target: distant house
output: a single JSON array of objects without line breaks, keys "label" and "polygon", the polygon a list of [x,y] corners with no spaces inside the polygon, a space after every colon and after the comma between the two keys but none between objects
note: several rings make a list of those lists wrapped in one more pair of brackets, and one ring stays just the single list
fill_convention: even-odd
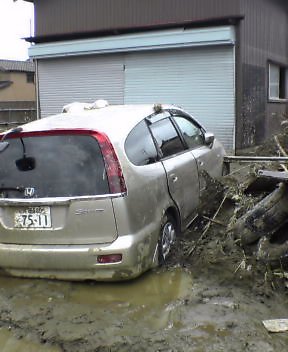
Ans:
[{"label": "distant house", "polygon": [[35,77],[35,70],[34,63],[30,61],[22,61],[0,60],[0,128],[7,127],[12,127],[15,125],[20,124],[32,120],[36,118],[36,100]]},{"label": "distant house", "polygon": [[42,117],[59,112],[62,106],[73,101],[92,101],[103,97],[112,103],[140,103],[167,102],[182,106],[222,140],[228,149],[235,150],[260,143],[280,128],[281,121],[287,113],[288,91],[288,0],[92,0],[58,0],[40,1],[26,0],[34,3],[36,20],[35,37],[26,39],[34,43],[28,55],[36,61],[40,112]]}]

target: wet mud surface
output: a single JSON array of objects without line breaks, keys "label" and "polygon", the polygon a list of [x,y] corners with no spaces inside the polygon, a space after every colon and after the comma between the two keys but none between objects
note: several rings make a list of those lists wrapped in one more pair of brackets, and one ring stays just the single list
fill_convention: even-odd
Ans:
[{"label": "wet mud surface", "polygon": [[0,284],[0,343],[1,351],[124,351],[247,351],[286,351],[288,343],[288,333],[270,334],[264,328],[262,320],[288,317],[287,296],[283,290],[278,291],[271,288],[271,283],[259,274],[239,270],[235,273],[234,263],[224,262],[213,263],[207,268],[202,265],[195,263],[195,267],[186,264],[187,267],[166,267],[146,274],[133,282],[109,284],[99,283],[75,283],[38,280],[31,280],[0,277]]}]

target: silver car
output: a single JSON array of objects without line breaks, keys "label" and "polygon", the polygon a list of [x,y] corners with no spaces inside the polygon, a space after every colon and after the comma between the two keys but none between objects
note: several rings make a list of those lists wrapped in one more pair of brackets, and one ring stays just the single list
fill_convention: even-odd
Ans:
[{"label": "silver car", "polygon": [[223,159],[225,152],[221,144],[184,110],[171,105],[135,105],[109,106],[105,104],[74,104],[65,107],[63,113],[36,121],[11,130],[2,135],[0,148],[0,271],[13,276],[78,280],[92,279],[104,281],[131,279],[166,260],[176,236],[188,226],[197,214],[197,208],[205,182],[201,171],[205,170],[213,177],[221,176],[223,168]]}]

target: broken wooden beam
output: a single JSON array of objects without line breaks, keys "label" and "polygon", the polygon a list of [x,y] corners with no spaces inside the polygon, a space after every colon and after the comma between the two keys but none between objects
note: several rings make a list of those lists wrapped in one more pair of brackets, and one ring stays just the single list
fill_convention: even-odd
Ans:
[{"label": "broken wooden beam", "polygon": [[244,247],[253,243],[262,237],[271,235],[277,231],[281,226],[287,222],[288,218],[288,185],[285,183],[280,183],[278,188],[264,198],[245,214],[239,218],[230,230],[236,239],[240,239],[240,243]]},{"label": "broken wooden beam", "polygon": [[284,171],[275,171],[263,170],[259,170],[257,174],[258,177],[261,178],[268,179],[272,179],[278,182],[288,182],[288,172]]}]

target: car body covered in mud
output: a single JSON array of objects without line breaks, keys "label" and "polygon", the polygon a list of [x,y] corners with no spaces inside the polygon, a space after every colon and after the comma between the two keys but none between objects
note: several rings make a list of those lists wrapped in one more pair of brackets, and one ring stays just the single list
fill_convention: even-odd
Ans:
[{"label": "car body covered in mud", "polygon": [[224,150],[221,144],[184,110],[171,105],[132,105],[80,104],[74,103],[65,107],[62,113],[35,121],[9,131],[2,135],[0,147],[0,267],[2,272],[14,276],[79,280],[91,279],[105,281],[131,279],[164,261],[170,253],[176,234],[185,229],[196,216],[201,192],[206,185],[201,173],[206,170],[213,178],[222,174]]}]

